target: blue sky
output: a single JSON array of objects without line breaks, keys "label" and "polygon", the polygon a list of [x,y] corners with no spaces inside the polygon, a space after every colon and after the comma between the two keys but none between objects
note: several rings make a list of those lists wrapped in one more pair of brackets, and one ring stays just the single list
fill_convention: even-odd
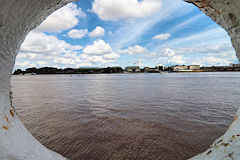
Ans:
[{"label": "blue sky", "polygon": [[96,67],[119,66],[123,67],[131,65],[148,66],[153,67],[159,65],[164,65],[169,66],[173,65],[192,64],[200,64],[201,66],[224,65],[231,63],[237,63],[237,59],[229,37],[224,29],[219,26],[196,7],[181,0],[120,0],[80,0],[64,7],[58,10],[51,15],[38,27],[29,34],[21,47],[16,60],[15,68],[41,67],[48,66],[62,68],[73,67],[71,68],[86,67]]}]

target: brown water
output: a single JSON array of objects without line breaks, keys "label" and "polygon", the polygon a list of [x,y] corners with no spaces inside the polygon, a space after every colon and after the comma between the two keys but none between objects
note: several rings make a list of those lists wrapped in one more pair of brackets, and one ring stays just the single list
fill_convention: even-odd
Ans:
[{"label": "brown water", "polygon": [[72,160],[101,160],[134,159],[141,160],[145,159],[178,160],[183,160],[191,157],[207,149],[211,143],[225,132],[228,126],[232,121],[234,115],[240,103],[240,73],[190,73],[168,74],[121,74],[99,75],[52,75],[12,76],[13,103],[21,119],[28,129],[38,140],[49,148],[59,153]]}]

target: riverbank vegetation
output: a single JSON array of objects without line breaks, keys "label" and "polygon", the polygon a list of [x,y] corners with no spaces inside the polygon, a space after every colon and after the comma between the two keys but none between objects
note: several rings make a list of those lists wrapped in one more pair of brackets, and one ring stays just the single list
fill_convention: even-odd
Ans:
[{"label": "riverbank vegetation", "polygon": [[60,69],[52,67],[44,67],[42,68],[28,68],[25,70],[18,69],[14,71],[13,75],[24,74],[93,74],[110,73],[123,73],[123,69],[120,67],[116,67],[98,68],[70,68]]}]

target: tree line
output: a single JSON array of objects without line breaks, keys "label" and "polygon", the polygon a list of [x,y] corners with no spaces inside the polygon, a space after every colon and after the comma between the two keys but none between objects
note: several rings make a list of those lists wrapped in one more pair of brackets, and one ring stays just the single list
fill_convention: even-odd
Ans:
[{"label": "tree line", "polygon": [[47,67],[37,68],[33,67],[35,68],[28,68],[25,70],[18,69],[14,71],[13,75],[24,74],[93,74],[110,73],[123,73],[123,69],[120,67],[116,67],[98,68],[70,68],[60,69],[52,67]]}]

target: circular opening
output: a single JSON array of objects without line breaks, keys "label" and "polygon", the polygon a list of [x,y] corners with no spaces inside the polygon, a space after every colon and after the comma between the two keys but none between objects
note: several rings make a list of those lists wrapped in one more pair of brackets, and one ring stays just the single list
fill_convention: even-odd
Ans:
[{"label": "circular opening", "polygon": [[[186,159],[203,151],[218,137],[222,135],[231,121],[238,103],[238,92],[236,84],[240,77],[234,73],[182,73],[178,74],[106,74],[74,75],[34,75],[14,76],[12,81],[14,94],[13,103],[17,110],[22,121],[34,136],[47,147],[71,159],[123,159],[128,158],[147,159]],[[16,66],[20,66],[24,69],[30,67],[42,67],[47,66],[64,68],[69,67],[83,67],[102,64],[113,66],[118,59],[128,59],[130,60],[121,64],[140,65],[144,62],[138,60],[145,58],[145,62],[160,58],[156,65],[162,62],[180,64],[191,63],[186,58],[195,63],[204,57],[208,64],[214,63],[218,65],[236,61],[236,57],[231,58],[234,54],[230,41],[226,40],[227,34],[199,11],[190,7],[189,11],[184,9],[189,5],[182,6],[183,1],[173,5],[175,2],[164,2],[163,6],[169,3],[174,7],[161,11],[164,16],[169,14],[169,18],[161,17],[156,13],[146,18],[140,16],[135,19],[124,18],[118,21],[102,15],[92,6],[93,11],[98,14],[101,24],[95,24],[87,29],[80,25],[79,20],[85,21],[89,13],[92,20],[98,17],[79,8],[80,3],[71,4],[56,12],[26,38],[18,56]],[[122,27],[113,32],[106,27],[105,22],[108,27],[116,25]],[[67,22],[64,21],[64,13],[71,13],[72,18],[67,17]],[[51,25],[55,17],[61,25]],[[153,48],[158,45],[157,52],[151,52],[149,48]],[[105,35],[115,38],[115,44]],[[151,44],[145,41],[150,34]],[[135,40],[140,36],[135,34],[141,34],[141,40]],[[87,41],[79,44],[79,40],[83,40]],[[215,40],[210,44],[206,40]],[[195,41],[195,45],[191,46],[191,41]],[[199,25],[195,28],[191,28],[196,24]],[[132,44],[126,47],[126,43]],[[170,47],[182,44],[178,47]],[[70,68],[67,72],[71,73]],[[168,27],[165,24],[170,23]],[[152,28],[153,32],[149,33]]]}]

